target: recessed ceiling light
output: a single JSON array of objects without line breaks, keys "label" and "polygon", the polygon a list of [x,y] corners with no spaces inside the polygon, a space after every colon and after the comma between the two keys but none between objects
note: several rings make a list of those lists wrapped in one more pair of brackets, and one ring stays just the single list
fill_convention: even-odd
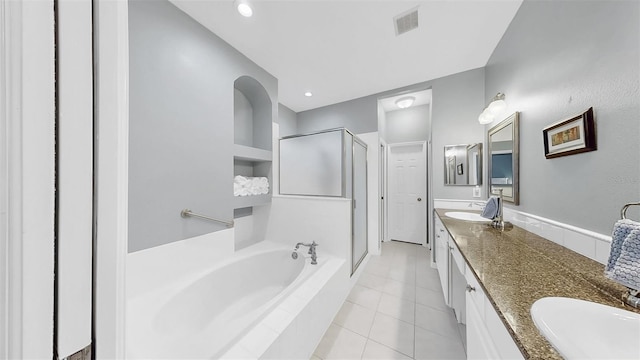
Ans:
[{"label": "recessed ceiling light", "polygon": [[415,97],[411,96],[405,96],[407,97],[402,97],[396,100],[395,102],[398,107],[402,109],[410,107],[414,102],[415,101]]},{"label": "recessed ceiling light", "polygon": [[234,0],[234,5],[239,13],[243,16],[246,17],[251,17],[253,13],[253,11],[248,1],[246,0]]},{"label": "recessed ceiling light", "polygon": [[310,92],[308,91],[304,93],[304,96],[309,97],[313,96],[314,95]]}]

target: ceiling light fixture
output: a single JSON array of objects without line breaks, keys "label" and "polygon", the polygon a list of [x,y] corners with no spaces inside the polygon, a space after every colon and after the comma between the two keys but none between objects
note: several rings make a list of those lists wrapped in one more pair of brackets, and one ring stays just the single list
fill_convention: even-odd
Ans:
[{"label": "ceiling light fixture", "polygon": [[478,118],[479,123],[483,125],[488,124],[493,122],[497,116],[501,115],[506,109],[505,94],[498,92],[491,101],[485,108]]},{"label": "ceiling light fixture", "polygon": [[396,100],[395,103],[399,108],[404,109],[409,107],[414,104],[415,98],[416,97],[410,96],[405,96],[407,97],[402,97]]},{"label": "ceiling light fixture", "polygon": [[304,96],[309,97],[313,96],[314,95],[310,92],[308,91],[304,93]]},{"label": "ceiling light fixture", "polygon": [[246,0],[234,0],[234,5],[239,13],[243,16],[246,17],[250,17],[253,15],[253,11],[251,6],[249,2]]}]

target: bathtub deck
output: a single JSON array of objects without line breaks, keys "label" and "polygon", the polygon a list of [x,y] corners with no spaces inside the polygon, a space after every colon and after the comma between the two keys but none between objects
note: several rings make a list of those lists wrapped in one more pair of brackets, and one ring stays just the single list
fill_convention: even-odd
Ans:
[{"label": "bathtub deck", "polygon": [[382,256],[372,257],[360,278],[316,349],[312,359],[466,359],[463,341],[460,332],[465,330],[456,323],[452,310],[445,305],[436,269],[431,268],[429,262],[429,250],[421,246],[391,241],[382,244]]}]

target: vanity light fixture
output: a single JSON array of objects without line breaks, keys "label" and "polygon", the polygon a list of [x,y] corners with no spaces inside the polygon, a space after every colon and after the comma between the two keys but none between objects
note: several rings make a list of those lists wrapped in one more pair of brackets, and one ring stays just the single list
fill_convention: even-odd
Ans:
[{"label": "vanity light fixture", "polygon": [[395,103],[399,108],[404,109],[409,107],[414,104],[415,98],[416,97],[410,96],[405,96],[407,97],[402,97],[396,100]]},{"label": "vanity light fixture", "polygon": [[494,121],[496,117],[506,110],[505,94],[498,92],[491,101],[485,108],[479,116],[478,120],[480,124],[488,124]]},{"label": "vanity light fixture", "polygon": [[313,96],[314,95],[310,92],[308,91],[304,93],[304,96],[309,97]]},{"label": "vanity light fixture", "polygon": [[245,17],[251,17],[253,14],[253,10],[248,0],[234,0],[234,6],[241,15]]}]

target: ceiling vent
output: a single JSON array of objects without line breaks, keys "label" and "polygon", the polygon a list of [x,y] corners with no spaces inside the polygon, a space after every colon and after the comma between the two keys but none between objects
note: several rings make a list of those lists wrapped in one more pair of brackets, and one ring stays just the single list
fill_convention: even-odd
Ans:
[{"label": "ceiling vent", "polygon": [[394,17],[394,21],[396,36],[400,35],[414,29],[418,28],[418,6]]}]

